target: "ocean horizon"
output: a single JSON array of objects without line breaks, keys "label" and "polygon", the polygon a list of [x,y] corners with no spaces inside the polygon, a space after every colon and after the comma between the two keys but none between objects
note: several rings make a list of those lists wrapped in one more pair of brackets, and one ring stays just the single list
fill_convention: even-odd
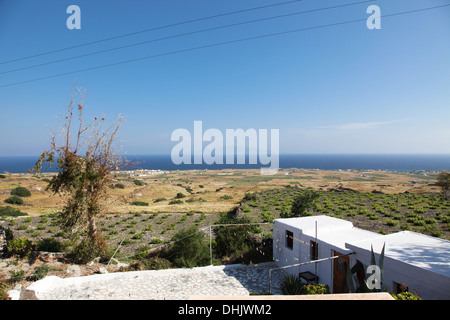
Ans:
[{"label": "ocean horizon", "polygon": [[[332,170],[346,170],[350,169],[359,170],[372,170],[403,171],[407,172],[414,171],[450,171],[450,154],[281,154],[279,157],[279,165],[280,169],[288,169],[292,168],[305,169]],[[170,155],[156,154],[158,155],[126,155],[125,158],[134,164],[121,170],[133,170],[137,169],[160,170],[170,171],[177,170],[194,170],[243,169],[258,169],[262,167],[268,167],[268,165],[256,164],[248,164],[248,156],[246,159],[246,164],[214,164],[210,165],[204,164],[183,164],[177,165],[172,163]],[[35,164],[40,156],[2,156],[0,159],[0,172],[19,173],[27,173]],[[52,172],[57,171],[55,165],[47,171]]]}]

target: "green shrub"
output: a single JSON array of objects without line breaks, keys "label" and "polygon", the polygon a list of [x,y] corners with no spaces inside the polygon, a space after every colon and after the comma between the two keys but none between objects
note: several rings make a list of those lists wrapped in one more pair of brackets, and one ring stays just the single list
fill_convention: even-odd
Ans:
[{"label": "green shrub", "polygon": [[18,209],[14,208],[10,206],[6,206],[4,207],[0,207],[0,216],[9,216],[13,217],[22,216],[27,216],[27,214],[22,212]]},{"label": "green shrub", "polygon": [[134,180],[133,179],[134,184],[138,186],[143,186],[146,184],[140,180],[136,180],[138,179]]},{"label": "green shrub", "polygon": [[[216,233],[215,249],[218,255],[222,257],[227,256],[234,254],[239,254],[245,251],[247,251],[251,244],[252,244],[250,232],[254,230],[254,226],[227,226],[219,227]],[[222,214],[219,224],[241,224],[250,223],[249,219],[245,217],[239,218],[234,218],[230,219],[226,217],[226,214]]]},{"label": "green shrub", "polygon": [[[100,234],[92,240],[86,238],[81,241],[74,246],[71,253],[74,256],[78,263],[87,263],[91,261],[97,257],[105,257],[107,245],[105,238]],[[126,240],[121,244],[125,245]]]},{"label": "green shrub", "polygon": [[23,280],[24,280],[25,276],[25,272],[24,270],[14,271],[16,270],[11,270],[9,271],[10,275],[10,281],[12,281],[14,283],[19,282]]},{"label": "green shrub", "polygon": [[62,252],[65,250],[65,246],[61,242],[56,239],[52,238],[44,238],[38,242],[36,249],[37,251],[56,252]]},{"label": "green shrub", "polygon": [[273,221],[275,218],[271,212],[264,211],[261,213],[262,219],[263,217],[263,222],[273,222]]},{"label": "green shrub", "polygon": [[181,267],[187,267],[189,268],[208,265],[210,260],[209,251],[209,246],[205,238],[205,234],[199,230],[195,225],[179,231],[172,237],[173,244],[169,252],[168,257],[177,265]]},{"label": "green shrub", "polygon": [[396,226],[398,225],[398,221],[391,220],[387,220],[386,223],[388,226]]},{"label": "green shrub", "polygon": [[14,189],[13,189],[10,194],[13,195],[15,195],[21,197],[27,197],[31,196],[31,193],[27,188],[23,187],[18,187]]},{"label": "green shrub", "polygon": [[4,200],[5,203],[11,204],[22,205],[24,202],[22,198],[16,195],[14,195]]},{"label": "green shrub", "polygon": [[233,199],[233,197],[229,195],[226,195],[222,196],[218,199],[221,200],[229,200]]},{"label": "green shrub", "polygon": [[280,289],[283,295],[298,295],[302,294],[302,290],[303,284],[299,278],[299,277],[289,274],[282,279],[282,280],[280,284]]},{"label": "green shrub", "polygon": [[138,201],[134,201],[133,200],[132,205],[139,206],[148,206],[149,204],[148,202]]},{"label": "green shrub", "polygon": [[301,294],[308,295],[326,294],[330,294],[329,286],[328,285],[320,284],[312,284],[308,285],[304,285],[301,289]]},{"label": "green shrub", "polygon": [[161,197],[156,199],[152,202],[155,203],[163,201],[166,201],[167,199],[163,197]]},{"label": "green shrub", "polygon": [[42,279],[46,276],[49,271],[49,269],[48,265],[44,264],[41,264],[43,265],[34,268],[33,280],[38,280]]},{"label": "green shrub", "polygon": [[180,192],[178,193],[177,194],[175,198],[178,199],[184,198],[187,196]]},{"label": "green shrub", "polygon": [[120,189],[124,189],[125,187],[125,185],[121,183],[117,183],[113,186],[116,188]]},{"label": "green shrub", "polygon": [[32,241],[31,241],[27,238],[17,238],[7,242],[7,252],[13,255],[17,255],[22,258],[28,256],[31,252],[34,246],[33,245]]},{"label": "green shrub", "polygon": [[295,197],[291,207],[291,212],[290,210],[289,216],[283,216],[283,218],[296,217],[306,216],[309,210],[314,207],[315,202],[319,199],[320,196],[318,192],[313,190],[305,190],[305,191]]},{"label": "green shrub", "polygon": [[397,294],[398,295],[392,294],[394,298],[394,299],[399,300],[422,300],[421,298],[417,296],[412,293],[408,292],[404,292]]},{"label": "green shrub", "polygon": [[157,257],[152,257],[144,258],[138,261],[133,263],[130,265],[130,269],[138,271],[147,270],[155,270],[168,269],[172,267],[172,263],[168,260],[164,258],[156,256]]},{"label": "green shrub", "polygon": [[167,204],[171,205],[178,204],[182,204],[183,202],[182,200],[176,199],[177,200],[172,200]]},{"label": "green shrub", "polygon": [[254,193],[246,193],[243,199],[245,201],[257,201],[257,195]]}]

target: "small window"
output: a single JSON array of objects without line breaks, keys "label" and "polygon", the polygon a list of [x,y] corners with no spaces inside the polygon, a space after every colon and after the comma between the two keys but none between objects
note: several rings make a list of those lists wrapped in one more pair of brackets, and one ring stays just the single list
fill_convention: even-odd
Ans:
[{"label": "small window", "polygon": [[293,232],[286,230],[286,240],[285,244],[287,248],[292,249],[293,249]]},{"label": "small window", "polygon": [[311,241],[310,252],[310,259],[313,260],[318,260],[318,243],[314,241]]}]

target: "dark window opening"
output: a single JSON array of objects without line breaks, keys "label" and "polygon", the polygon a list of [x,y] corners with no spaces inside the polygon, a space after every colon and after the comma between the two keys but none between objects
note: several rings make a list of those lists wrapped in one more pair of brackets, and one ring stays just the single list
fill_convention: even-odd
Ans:
[{"label": "dark window opening", "polygon": [[314,241],[311,241],[310,254],[310,259],[313,260],[318,260],[318,243]]},{"label": "dark window opening", "polygon": [[293,249],[293,232],[286,230],[286,242],[285,244],[287,248],[292,249]]}]

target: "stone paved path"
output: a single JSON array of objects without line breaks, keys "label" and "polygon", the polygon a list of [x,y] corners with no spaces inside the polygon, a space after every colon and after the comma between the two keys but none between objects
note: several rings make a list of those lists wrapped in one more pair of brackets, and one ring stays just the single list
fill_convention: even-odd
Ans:
[{"label": "stone paved path", "polygon": [[[153,271],[144,271],[102,274],[90,276],[68,278],[48,277],[33,284],[26,289],[35,290],[37,298],[41,300],[57,300],[61,299],[68,300],[108,300],[117,299],[124,300],[128,299],[137,300],[143,299],[170,300],[185,300],[194,295],[247,295],[251,292],[262,293],[268,292],[268,270],[277,267],[272,262],[263,264],[246,266],[242,265],[224,266],[213,266],[189,269],[176,269]],[[279,284],[282,277],[282,271],[271,271],[271,281],[272,293],[279,294]]]}]

